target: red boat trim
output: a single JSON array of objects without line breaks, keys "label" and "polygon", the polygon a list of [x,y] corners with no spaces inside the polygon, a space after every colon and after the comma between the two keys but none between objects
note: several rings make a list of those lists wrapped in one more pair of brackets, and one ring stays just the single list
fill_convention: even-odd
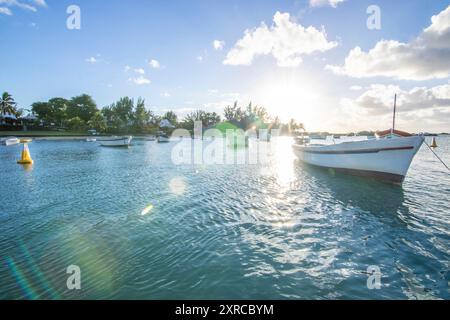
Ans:
[{"label": "red boat trim", "polygon": [[334,150],[329,151],[325,150],[313,150],[303,149],[302,151],[306,153],[321,154],[359,154],[372,153],[376,153],[384,151],[408,150],[414,149],[414,147],[412,146],[406,146],[404,147],[398,147],[384,148],[370,149],[348,150],[340,150],[332,151]]}]

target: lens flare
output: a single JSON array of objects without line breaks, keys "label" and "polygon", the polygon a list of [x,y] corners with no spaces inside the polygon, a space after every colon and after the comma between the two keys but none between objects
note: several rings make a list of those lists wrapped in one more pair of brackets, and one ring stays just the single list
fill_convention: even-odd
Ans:
[{"label": "lens flare", "polygon": [[183,177],[175,177],[171,179],[169,183],[169,187],[172,193],[176,195],[183,195],[186,189],[186,185],[185,181]]}]

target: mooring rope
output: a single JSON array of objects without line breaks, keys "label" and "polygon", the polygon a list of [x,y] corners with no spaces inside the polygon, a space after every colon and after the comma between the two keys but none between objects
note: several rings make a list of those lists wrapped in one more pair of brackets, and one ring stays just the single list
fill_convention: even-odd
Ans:
[{"label": "mooring rope", "polygon": [[450,169],[444,162],[434,151],[426,141],[424,139],[425,146],[426,144],[429,149],[436,157],[447,169],[448,170],[450,171]]}]

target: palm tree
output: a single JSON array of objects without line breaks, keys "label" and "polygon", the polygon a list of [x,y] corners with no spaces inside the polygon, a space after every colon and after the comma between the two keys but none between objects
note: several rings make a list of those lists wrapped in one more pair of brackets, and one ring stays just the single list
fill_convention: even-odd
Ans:
[{"label": "palm tree", "polygon": [[16,105],[17,105],[13,98],[8,92],[4,92],[1,97],[0,100],[0,115],[6,115],[6,113],[12,114],[13,115],[17,115]]}]

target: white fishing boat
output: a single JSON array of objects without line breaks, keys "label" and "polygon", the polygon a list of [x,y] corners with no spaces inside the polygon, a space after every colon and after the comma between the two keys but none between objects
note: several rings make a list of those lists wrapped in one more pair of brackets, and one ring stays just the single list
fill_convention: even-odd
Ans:
[{"label": "white fishing boat", "polygon": [[170,142],[170,139],[168,135],[163,133],[160,133],[158,134],[156,139],[158,143],[166,143]]},{"label": "white fishing boat", "polygon": [[86,142],[96,142],[97,139],[96,138],[88,137],[87,139],[86,137]]},{"label": "white fishing boat", "polygon": [[111,137],[98,139],[96,140],[101,144],[99,145],[110,147],[128,147],[130,144],[133,137],[131,136],[115,136]]},{"label": "white fishing boat", "polygon": [[15,145],[20,143],[20,139],[19,139],[15,137],[11,137],[9,138],[5,138],[2,142],[3,145],[8,146]]},{"label": "white fishing boat", "polygon": [[348,141],[337,139],[331,143],[321,144],[304,139],[305,143],[303,144],[297,141],[293,146],[294,152],[301,161],[316,166],[335,169],[333,170],[361,176],[370,177],[392,183],[401,184],[406,175],[412,160],[424,141],[424,137],[420,135],[414,136],[403,131],[395,130],[395,102],[394,105],[394,117],[392,129],[386,130],[378,133],[374,139],[368,139],[357,141]]}]

